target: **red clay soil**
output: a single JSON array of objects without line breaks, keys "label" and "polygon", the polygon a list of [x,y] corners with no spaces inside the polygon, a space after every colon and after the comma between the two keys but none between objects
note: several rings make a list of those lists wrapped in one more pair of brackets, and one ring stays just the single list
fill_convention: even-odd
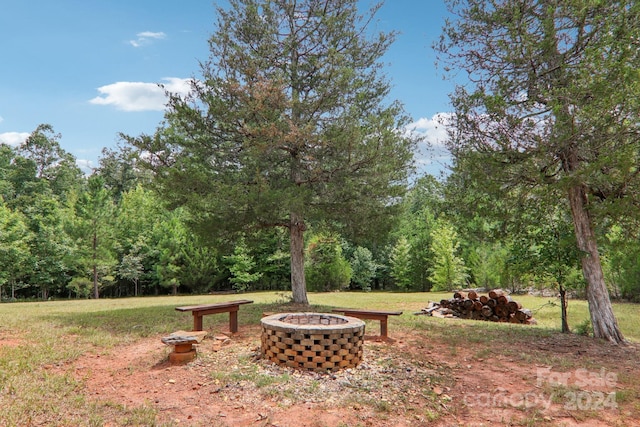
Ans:
[{"label": "red clay soil", "polygon": [[[114,349],[108,354],[87,354],[65,368],[84,381],[90,399],[113,402],[130,407],[147,406],[157,411],[157,423],[184,426],[310,426],[535,426],[639,426],[640,407],[637,402],[639,378],[637,346],[613,347],[579,336],[556,336],[536,342],[527,350],[532,357],[498,355],[486,349],[486,343],[461,348],[429,339],[426,332],[392,330],[393,343],[366,340],[364,361],[356,368],[330,374],[299,372],[280,367],[259,359],[259,326],[245,326],[227,340],[224,336],[209,337],[197,346],[198,356],[195,361],[184,365],[170,365],[167,357],[172,348],[162,344],[160,336],[141,340],[128,346]],[[550,364],[560,356],[573,362],[569,369]]]}]

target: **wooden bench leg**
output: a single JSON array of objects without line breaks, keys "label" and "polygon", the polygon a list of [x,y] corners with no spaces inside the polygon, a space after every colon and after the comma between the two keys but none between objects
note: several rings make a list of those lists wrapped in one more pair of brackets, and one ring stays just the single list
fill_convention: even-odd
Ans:
[{"label": "wooden bench leg", "polygon": [[236,311],[230,311],[229,314],[229,322],[230,332],[235,334],[238,330],[238,318],[237,316],[238,312]]},{"label": "wooden bench leg", "polygon": [[193,331],[202,331],[203,329],[203,316],[198,314],[194,312],[193,314],[194,320],[194,324]]},{"label": "wooden bench leg", "polygon": [[381,337],[386,338],[388,337],[388,326],[387,317],[380,319],[380,333]]}]

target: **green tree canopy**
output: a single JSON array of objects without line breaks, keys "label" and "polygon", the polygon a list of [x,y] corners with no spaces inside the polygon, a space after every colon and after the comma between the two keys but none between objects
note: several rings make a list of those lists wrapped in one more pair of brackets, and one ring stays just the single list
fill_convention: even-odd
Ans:
[{"label": "green tree canopy", "polygon": [[27,279],[30,284],[36,286],[40,289],[42,299],[48,299],[50,291],[55,291],[66,286],[69,259],[73,254],[75,247],[65,230],[62,219],[63,211],[59,203],[56,199],[42,195],[34,200],[25,212],[26,224],[31,232],[29,242],[29,265]]},{"label": "green tree canopy", "polygon": [[455,112],[449,146],[460,161],[470,154],[476,161],[464,163],[489,185],[501,192],[503,198],[518,198],[532,189],[545,188],[539,194],[561,207],[568,206],[571,213],[584,276],[587,283],[587,295],[595,336],[617,343],[624,342],[613,313],[602,271],[595,232],[596,222],[628,210],[636,202],[640,180],[638,165],[640,133],[638,114],[640,110],[640,51],[637,40],[640,23],[640,5],[637,1],[547,0],[500,0],[488,2],[483,0],[450,0],[451,12],[459,18],[448,22],[436,47],[450,70],[462,70],[469,76],[470,84],[458,86],[452,97]]},{"label": "green tree canopy", "polygon": [[175,205],[188,206],[195,220],[205,232],[222,236],[261,227],[286,227],[290,234],[291,277],[294,302],[307,304],[304,264],[304,234],[308,224],[321,219],[344,225],[342,232],[353,235],[384,229],[399,197],[404,191],[416,141],[401,131],[410,122],[399,103],[388,101],[390,85],[381,71],[381,59],[394,38],[393,34],[373,34],[369,25],[379,5],[375,6],[366,16],[359,15],[356,0],[294,1],[230,0],[228,9],[218,8],[218,22],[210,41],[210,59],[202,65],[202,78],[192,81],[192,94],[186,98],[172,97],[165,126],[154,135],[129,139],[131,143],[147,153],[143,158],[153,170],[161,193]]},{"label": "green tree canopy", "polygon": [[412,286],[413,280],[411,272],[411,247],[406,237],[400,237],[392,249],[389,257],[389,261],[391,269],[390,274],[393,279],[396,286],[400,289],[405,291],[410,289]]},{"label": "green tree canopy", "polygon": [[51,125],[41,123],[18,148],[18,153],[34,166],[34,179],[45,182],[52,192],[63,201],[66,195],[73,190],[79,188],[82,183],[82,171],[77,167],[75,157],[63,149],[59,142],[61,135],[56,133]]},{"label": "green tree canopy", "polygon": [[230,280],[235,290],[240,292],[244,292],[250,289],[250,286],[262,276],[261,272],[255,271],[256,263],[245,242],[241,239],[235,246],[233,254],[225,257],[224,258],[231,274]]},{"label": "green tree canopy", "polygon": [[87,188],[81,194],[76,204],[76,225],[75,229],[80,254],[82,258],[82,262],[87,272],[90,272],[93,282],[93,298],[99,298],[99,271],[104,274],[111,273],[116,263],[113,248],[113,215],[115,211],[111,196],[105,187],[105,180],[100,175],[92,175],[87,182]]},{"label": "green tree canopy", "polygon": [[135,188],[140,183],[146,181],[143,173],[137,166],[137,157],[135,152],[132,147],[124,146],[117,149],[112,149],[104,148],[99,159],[99,167],[94,171],[104,179],[106,188],[110,191],[115,201],[119,201],[124,193]]},{"label": "green tree canopy", "polygon": [[348,287],[352,277],[352,271],[351,266],[344,256],[338,236],[330,233],[319,233],[312,236],[307,247],[306,271],[307,281],[312,290],[325,292],[329,291],[342,290]]},{"label": "green tree canopy", "polygon": [[432,238],[431,234],[436,218],[442,213],[444,200],[442,184],[429,174],[420,178],[413,183],[402,203],[402,210],[398,216],[398,227],[396,233],[398,237],[404,237],[408,242],[410,249],[408,253],[410,260],[408,273],[411,277],[409,281],[411,290],[418,291],[428,291],[432,285],[429,275],[433,262],[430,251]]},{"label": "green tree canopy", "polygon": [[371,291],[371,285],[376,273],[378,266],[373,258],[373,255],[370,250],[364,247],[358,246],[354,250],[350,259],[350,263],[352,271],[351,281],[355,287],[355,288],[367,291]]},{"label": "green tree canopy", "polygon": [[20,212],[14,212],[7,208],[4,203],[0,200],[0,301],[2,298],[2,287],[6,284],[10,284],[12,289],[11,298],[14,298],[13,290],[18,279],[26,273],[26,268],[30,258],[29,243],[32,237],[25,223],[25,220]]},{"label": "green tree canopy", "polygon": [[458,287],[465,286],[468,275],[464,260],[458,255],[459,244],[457,233],[452,225],[447,221],[441,218],[438,221],[432,232],[432,244],[431,249],[434,259],[434,265],[431,272],[431,279],[433,283],[432,291],[451,291]]}]

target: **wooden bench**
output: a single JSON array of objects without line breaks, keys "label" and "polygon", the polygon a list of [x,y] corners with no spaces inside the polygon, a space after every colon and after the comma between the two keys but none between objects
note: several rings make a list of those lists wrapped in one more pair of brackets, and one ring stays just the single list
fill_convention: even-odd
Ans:
[{"label": "wooden bench", "polygon": [[238,322],[237,315],[240,305],[245,304],[254,303],[250,300],[237,300],[233,301],[211,304],[176,307],[176,310],[183,312],[191,311],[193,315],[194,321],[193,331],[203,331],[203,316],[210,314],[229,312],[229,327],[231,333],[236,333],[238,330]]},{"label": "wooden bench", "polygon": [[336,308],[331,311],[334,312],[342,313],[347,316],[355,317],[361,319],[376,320],[380,320],[380,337],[384,339],[388,339],[388,316],[393,315],[401,315],[403,311],[391,311],[369,310],[362,309],[340,308]]}]

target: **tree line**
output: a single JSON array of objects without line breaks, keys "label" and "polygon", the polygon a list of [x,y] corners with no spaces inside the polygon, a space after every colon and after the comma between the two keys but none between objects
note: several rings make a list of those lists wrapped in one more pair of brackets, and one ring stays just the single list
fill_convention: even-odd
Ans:
[{"label": "tree line", "polygon": [[[79,169],[73,156],[61,148],[60,137],[50,125],[41,125],[18,147],[0,145],[0,295],[3,301],[21,299],[79,298],[118,297],[174,293],[198,293],[224,291],[290,290],[290,272],[288,236],[279,229],[257,229],[234,241],[214,236],[208,239],[194,227],[193,219],[185,208],[170,209],[154,188],[149,172],[139,166],[139,158],[130,146],[103,150],[98,166],[88,177]],[[305,248],[306,274],[309,290],[316,291],[355,289],[368,291],[374,289],[429,290],[428,285],[411,277],[421,268],[414,253],[412,261],[395,254],[396,250],[389,246],[389,234],[370,229],[361,240],[350,240],[320,223],[310,229]]]},{"label": "tree line", "polygon": [[[65,152],[51,126],[41,124],[20,147],[0,146],[0,287],[2,300],[29,299],[121,297],[163,294],[269,290],[290,291],[290,273],[287,232],[275,229],[259,229],[231,242],[218,238],[206,239],[194,227],[188,212],[184,208],[170,209],[154,189],[149,172],[139,166],[135,150],[126,146],[103,150],[98,167],[88,176],[82,173],[71,154]],[[410,184],[388,229],[371,229],[357,239],[350,239],[321,223],[311,226],[305,244],[305,272],[309,291],[363,290],[381,290],[407,292],[449,291],[466,287],[504,288],[514,292],[553,289],[561,285],[580,297],[586,295],[569,217],[562,210],[534,203],[514,208],[487,198],[486,192],[469,185],[463,170],[455,170],[442,181],[426,174]],[[640,269],[637,265],[640,243],[618,222],[600,230],[606,280],[613,297],[636,301],[640,299]]]}]

